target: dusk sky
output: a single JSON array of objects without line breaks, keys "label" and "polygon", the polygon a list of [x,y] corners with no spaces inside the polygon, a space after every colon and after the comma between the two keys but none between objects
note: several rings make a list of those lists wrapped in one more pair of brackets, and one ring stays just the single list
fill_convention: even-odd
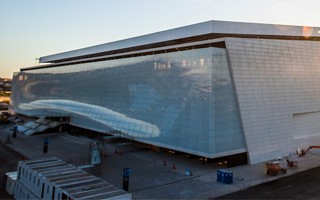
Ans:
[{"label": "dusk sky", "polygon": [[320,0],[265,0],[261,1],[255,0],[141,0],[27,0],[0,0],[0,77],[10,77],[22,67],[29,67],[38,64],[36,58],[43,56],[128,38],[178,27],[211,20],[216,20],[278,24],[309,26],[320,26]]}]

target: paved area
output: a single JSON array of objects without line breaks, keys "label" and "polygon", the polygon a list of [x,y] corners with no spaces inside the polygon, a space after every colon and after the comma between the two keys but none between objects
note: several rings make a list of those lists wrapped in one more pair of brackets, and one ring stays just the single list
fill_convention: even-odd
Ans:
[{"label": "paved area", "polygon": [[[296,158],[299,164],[299,168],[293,168],[289,169],[287,174],[272,177],[265,175],[264,163],[253,165],[244,165],[227,169],[234,173],[234,184],[224,184],[216,181],[216,174],[218,169],[224,168],[225,165],[214,162],[204,163],[198,159],[190,158],[182,154],[173,154],[166,152],[147,151],[132,144],[114,143],[105,143],[106,157],[102,157],[102,165],[86,169],[87,171],[96,175],[109,182],[117,187],[122,188],[122,177],[123,169],[128,167],[132,169],[132,173],[129,183],[129,190],[133,195],[133,199],[202,199],[215,198],[238,191],[263,183],[268,182],[303,171],[320,166],[320,152],[313,150],[305,156]],[[94,140],[89,138],[73,136],[66,133],[54,133],[32,136],[26,136],[18,134],[17,138],[13,138],[11,144],[4,144],[31,159],[49,156],[54,156],[78,166],[82,166],[88,164],[89,160],[89,146]],[[11,135],[10,126],[2,126],[0,129],[0,140],[4,142],[10,133]],[[48,138],[49,144],[48,153],[43,153],[43,144],[44,138]],[[184,171],[188,169],[194,174],[191,176],[187,176]],[[164,167],[164,160],[166,164]]]},{"label": "paved area", "polygon": [[318,167],[313,169],[301,172],[294,175],[285,177],[277,180],[262,184],[243,190],[233,193],[218,197],[217,199],[297,199],[302,200],[313,199],[315,200],[320,199],[320,167]]}]

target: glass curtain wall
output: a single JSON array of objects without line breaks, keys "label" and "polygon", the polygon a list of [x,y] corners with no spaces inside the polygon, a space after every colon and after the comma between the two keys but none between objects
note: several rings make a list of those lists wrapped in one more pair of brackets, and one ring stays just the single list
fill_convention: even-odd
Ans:
[{"label": "glass curtain wall", "polygon": [[17,112],[34,116],[69,115],[72,124],[103,132],[116,131],[131,138],[148,143],[208,157],[215,157],[216,154],[245,148],[244,142],[233,85],[230,75],[225,48],[204,48],[199,49],[162,54],[72,65],[51,68],[31,70],[19,73],[14,76],[12,92],[12,106]]}]

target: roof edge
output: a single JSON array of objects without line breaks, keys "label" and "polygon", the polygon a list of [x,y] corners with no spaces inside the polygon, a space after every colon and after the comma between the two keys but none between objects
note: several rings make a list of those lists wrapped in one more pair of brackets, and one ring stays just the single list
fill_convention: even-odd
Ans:
[{"label": "roof edge", "polygon": [[320,37],[320,27],[299,26],[272,24],[266,24],[243,22],[220,21],[212,20],[205,22],[189,25],[167,30],[130,38],[107,43],[69,51],[40,57],[40,63],[54,62],[60,60],[92,54],[134,47],[181,39],[181,38],[185,38],[209,34],[244,35],[259,35],[303,37],[307,39],[310,37]]}]

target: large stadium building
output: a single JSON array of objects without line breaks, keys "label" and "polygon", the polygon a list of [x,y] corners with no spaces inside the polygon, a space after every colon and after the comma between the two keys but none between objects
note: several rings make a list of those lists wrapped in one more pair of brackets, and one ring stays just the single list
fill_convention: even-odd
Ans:
[{"label": "large stadium building", "polygon": [[25,68],[14,74],[11,99],[11,105],[15,112],[23,115],[41,117],[59,116],[68,117],[71,125],[103,133],[116,134],[141,142],[209,158],[215,158],[233,155],[244,154],[248,155],[248,162],[252,164],[288,155],[296,150],[320,143],[320,28],[295,26],[215,21],[206,22],[99,45],[42,57],[39,62],[46,64]]}]

